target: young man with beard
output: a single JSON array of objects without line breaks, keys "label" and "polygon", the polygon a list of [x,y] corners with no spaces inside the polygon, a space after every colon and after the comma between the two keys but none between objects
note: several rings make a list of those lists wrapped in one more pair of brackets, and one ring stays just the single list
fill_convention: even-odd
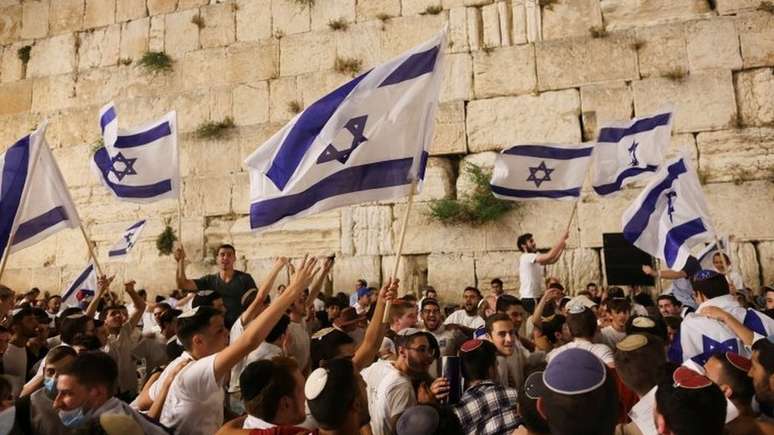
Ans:
[{"label": "young man with beard", "polygon": [[443,324],[449,327],[453,327],[459,329],[465,334],[470,337],[477,329],[485,327],[485,323],[483,318],[478,313],[479,304],[482,300],[482,296],[479,290],[474,287],[466,287],[463,292],[463,301],[464,299],[463,309],[457,310],[447,317]]},{"label": "young man with beard", "polygon": [[680,304],[678,300],[673,295],[669,294],[663,294],[657,297],[657,305],[661,316],[665,318],[668,317],[680,316]]},{"label": "young man with beard", "polygon": [[566,242],[569,236],[569,232],[565,231],[559,241],[546,254],[539,254],[537,250],[537,246],[531,233],[526,233],[519,236],[517,240],[517,245],[522,254],[519,259],[520,297],[525,310],[531,314],[542,294],[543,275],[542,266],[556,263],[559,259],[566,245]]},{"label": "young man with beard", "polygon": [[28,374],[30,370],[36,362],[34,355],[27,349],[27,344],[28,340],[36,336],[38,325],[37,319],[32,309],[27,307],[14,310],[11,314],[11,324],[12,336],[7,349],[3,355],[3,363],[4,373],[11,376],[17,390],[29,379]]},{"label": "young man with beard", "polygon": [[460,344],[464,341],[464,337],[458,330],[448,329],[441,323],[441,311],[440,306],[436,299],[425,298],[422,302],[420,313],[424,326],[424,330],[432,334],[437,341],[440,351],[440,356],[452,356],[456,354]]}]

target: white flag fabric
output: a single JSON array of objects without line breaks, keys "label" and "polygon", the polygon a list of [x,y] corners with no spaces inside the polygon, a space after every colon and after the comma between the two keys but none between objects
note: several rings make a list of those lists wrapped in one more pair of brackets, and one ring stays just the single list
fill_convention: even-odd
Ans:
[{"label": "white flag fabric", "polygon": [[177,198],[179,194],[180,177],[178,154],[176,112],[169,112],[160,119],[137,128],[126,130],[119,129],[115,105],[111,102],[102,108],[100,114],[100,123],[104,145],[95,152],[92,158],[92,167],[99,176],[103,184],[120,200],[141,203],[148,203],[167,198]]},{"label": "white flag fabric", "polygon": [[612,194],[621,190],[623,186],[632,182],[649,177],[658,169],[664,158],[664,154],[670,143],[671,137],[672,111],[667,110],[651,116],[635,118],[627,121],[605,123],[601,125],[594,153],[594,174],[592,183],[594,191],[599,195],[603,196]]},{"label": "white flag fabric", "polygon": [[250,225],[253,230],[264,229],[291,219],[347,205],[399,197],[408,195],[413,181],[423,179],[427,156],[426,149],[431,140],[441,81],[441,68],[446,37],[445,30],[429,41],[353,79],[309,106],[246,159],[251,184]]},{"label": "white flag fabric", "polygon": [[76,276],[73,280],[63,291],[61,295],[63,306],[78,306],[83,300],[94,296],[98,288],[96,272],[93,264],[88,264],[85,269]]},{"label": "white flag fabric", "polygon": [[702,269],[712,270],[714,269],[713,258],[715,254],[720,249],[728,255],[730,245],[728,236],[718,238],[720,245],[718,249],[718,244],[714,241],[703,248],[696,256],[700,264]]},{"label": "white flag fabric", "polygon": [[644,251],[663,260],[670,269],[679,270],[683,268],[690,254],[690,249],[698,243],[714,241],[714,234],[705,199],[697,175],[683,156],[665,163],[622,216],[623,235],[625,239]]},{"label": "white flag fabric", "polygon": [[61,173],[45,139],[46,124],[32,133],[22,138],[0,155],[0,254],[12,253],[32,245],[65,228],[78,228],[80,224],[79,217]]},{"label": "white flag fabric", "polygon": [[108,256],[111,258],[117,258],[126,256],[135,244],[145,225],[146,221],[145,220],[141,220],[126,229],[121,238],[108,252]]},{"label": "white flag fabric", "polygon": [[571,145],[518,145],[502,151],[496,158],[491,184],[492,193],[499,198],[512,200],[558,199],[570,200],[579,198],[594,147],[584,144],[573,144]]}]

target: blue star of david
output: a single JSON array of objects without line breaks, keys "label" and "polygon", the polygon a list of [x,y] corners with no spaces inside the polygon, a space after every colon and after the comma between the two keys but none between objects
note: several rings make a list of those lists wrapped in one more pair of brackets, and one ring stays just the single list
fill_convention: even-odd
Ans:
[{"label": "blue star of david", "polygon": [[636,141],[632,143],[632,144],[628,149],[629,152],[631,157],[631,161],[630,165],[633,167],[640,165],[636,155],[636,152],[639,144]]},{"label": "blue star of david", "polygon": [[675,199],[674,199],[677,195],[677,193],[673,191],[670,191],[666,193],[667,203],[668,201],[667,207],[667,211],[670,222],[673,222],[673,215],[675,211],[674,204]]},{"label": "blue star of david", "polygon": [[[541,163],[536,167],[529,167],[530,174],[526,181],[531,181],[535,183],[535,186],[539,188],[542,183],[546,181],[551,181],[550,174],[556,169],[548,168],[546,165],[545,161],[541,161]],[[540,178],[536,177],[538,172],[542,172],[543,176]]]},{"label": "blue star of david", "polygon": [[132,245],[132,241],[131,239],[134,234],[135,233],[131,232],[124,235],[124,238],[127,244],[131,247]]},{"label": "blue star of david", "polygon": [[696,356],[691,359],[703,366],[711,356],[719,353],[730,352],[737,353],[739,352],[737,339],[733,338],[720,342],[704,335],[702,335],[702,354]]},{"label": "blue star of david", "polygon": [[329,144],[318,158],[317,163],[324,163],[336,160],[343,164],[345,164],[354,150],[363,142],[367,141],[369,139],[363,135],[368,115],[364,115],[350,119],[343,128],[350,132],[353,137],[350,147],[340,151],[333,146],[333,144]]},{"label": "blue star of david", "polygon": [[[137,159],[138,158],[127,158],[120,152],[111,159],[111,166],[110,170],[114,173],[117,178],[119,182],[127,175],[137,175],[137,173],[133,166]],[[120,164],[118,169],[116,166],[118,162]],[[124,166],[121,169],[120,166]]]}]

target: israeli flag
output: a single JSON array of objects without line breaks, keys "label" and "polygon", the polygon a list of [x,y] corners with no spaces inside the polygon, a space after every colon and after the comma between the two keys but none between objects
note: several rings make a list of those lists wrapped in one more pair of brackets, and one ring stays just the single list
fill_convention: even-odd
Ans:
[{"label": "israeli flag", "polygon": [[609,195],[621,190],[623,186],[635,181],[649,177],[656,171],[663,160],[664,154],[670,143],[671,135],[672,114],[671,110],[666,110],[652,116],[636,118],[629,121],[605,123],[601,125],[594,154],[595,169],[592,183],[594,191],[601,196]]},{"label": "israeli flag", "polygon": [[661,168],[634,202],[624,213],[622,217],[623,236],[628,241],[644,251],[663,260],[670,269],[681,270],[689,257],[691,247],[699,243],[714,241],[714,231],[711,225],[707,205],[698,178],[694,170],[689,166],[684,157],[679,157],[668,162]]},{"label": "israeli flag", "polygon": [[713,242],[705,246],[696,256],[702,268],[708,270],[714,270],[713,257],[720,249],[728,255],[729,243],[728,236],[718,238],[719,246],[717,242]]},{"label": "israeli flag", "polygon": [[78,228],[80,224],[79,218],[62,175],[45,139],[46,124],[32,133],[22,138],[0,155],[0,251],[3,257],[39,242],[51,235],[65,228]]},{"label": "israeli flag", "polygon": [[135,244],[146,223],[144,219],[127,228],[119,241],[112,247],[110,249],[108,253],[108,257],[115,258],[126,256],[131,249]]},{"label": "israeli flag", "polygon": [[151,122],[138,128],[126,130],[119,129],[116,109],[112,102],[102,108],[100,114],[100,123],[104,145],[95,152],[92,159],[92,167],[98,174],[102,182],[118,199],[138,203],[148,203],[167,198],[177,198],[179,193],[180,177],[179,172],[176,115],[174,111],[168,113],[159,120]]},{"label": "israeli flag", "polygon": [[353,79],[309,106],[246,159],[245,163],[249,170],[251,186],[250,223],[252,229],[264,229],[291,219],[347,205],[405,196],[409,194],[413,180],[419,181],[423,178],[427,155],[426,149],[431,140],[441,81],[441,68],[446,37],[445,31],[433,39]]},{"label": "israeli flag", "polygon": [[591,158],[593,147],[581,143],[571,145],[519,145],[502,151],[496,158],[491,184],[491,189],[495,197],[503,199],[516,200],[554,199],[569,200],[580,197],[582,187]]},{"label": "israeli flag", "polygon": [[63,291],[61,295],[63,306],[78,306],[81,302],[94,296],[98,288],[96,272],[93,264],[89,264],[86,268],[77,275],[73,280]]}]

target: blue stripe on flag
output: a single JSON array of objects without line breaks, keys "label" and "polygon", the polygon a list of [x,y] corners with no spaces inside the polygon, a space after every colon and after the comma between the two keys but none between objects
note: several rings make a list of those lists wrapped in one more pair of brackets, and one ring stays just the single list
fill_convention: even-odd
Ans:
[{"label": "blue stripe on flag", "polygon": [[437,57],[439,50],[439,46],[436,46],[423,52],[417,53],[410,56],[389,75],[378,87],[388,86],[410,80],[433,71],[435,67]]},{"label": "blue stripe on flag", "polygon": [[571,149],[538,145],[518,145],[503,151],[502,154],[542,158],[547,158],[559,160],[569,160],[579,158],[587,157],[591,155],[593,149],[592,147]]},{"label": "blue stripe on flag", "polygon": [[91,263],[77,278],[70,287],[66,291],[62,296],[62,302],[66,301],[73,293],[79,289],[79,288],[92,272],[94,267]]},{"label": "blue stripe on flag", "polygon": [[652,214],[655,210],[656,204],[659,198],[663,192],[670,188],[680,175],[688,171],[682,158],[667,168],[668,175],[659,183],[651,189],[637,211],[626,224],[623,230],[624,238],[632,244],[636,241],[647,227]]},{"label": "blue stripe on flag", "polygon": [[668,266],[671,268],[674,264],[678,256],[680,248],[684,245],[687,240],[696,235],[704,232],[707,230],[701,218],[697,218],[692,220],[671,228],[667,233],[665,237],[664,252],[664,257]]},{"label": "blue stripe on flag", "polygon": [[139,221],[128,228],[127,227],[127,231],[133,229],[134,229],[145,224],[146,221],[144,220],[140,220],[142,221]]},{"label": "blue stripe on flag", "polygon": [[103,134],[108,124],[112,122],[116,119],[117,115],[115,110],[115,106],[112,106],[101,116],[100,121],[101,130]]},{"label": "blue stripe on flag", "polygon": [[645,168],[635,167],[628,168],[620,173],[617,177],[616,180],[610,183],[597,186],[593,186],[594,191],[599,195],[607,195],[621,190],[623,182],[626,178],[633,177],[645,172],[655,172],[659,167],[655,165],[647,165]]},{"label": "blue stripe on flag", "polygon": [[121,248],[123,249],[111,250],[109,251],[108,256],[111,257],[124,255],[128,252],[128,248]]},{"label": "blue stripe on flag", "polygon": [[115,148],[129,148],[142,146],[160,139],[167,136],[171,135],[171,127],[168,121],[147,130],[133,135],[118,136],[115,144]]},{"label": "blue stripe on flag", "polygon": [[21,199],[28,174],[30,154],[30,136],[28,135],[18,141],[7,150],[5,154],[2,178],[2,191],[0,191],[0,226],[0,255],[5,252],[6,246],[11,243],[10,239],[14,220],[21,205]]},{"label": "blue stripe on flag", "polygon": [[763,336],[768,336],[768,333],[761,319],[753,309],[748,309],[742,324],[749,329]]},{"label": "blue stripe on flag", "polygon": [[507,196],[515,198],[552,198],[579,197],[581,189],[580,187],[576,188],[561,190],[532,190],[512,189],[495,185],[490,185],[492,192],[503,196]]},{"label": "blue stripe on flag", "polygon": [[112,164],[111,160],[106,149],[103,147],[96,151],[93,157],[94,161],[99,169],[105,182],[118,197],[129,198],[152,198],[163,194],[172,190],[172,183],[171,179],[164,180],[150,185],[132,186],[113,183],[108,177]]},{"label": "blue stripe on flag", "polygon": [[68,216],[65,208],[61,206],[57,206],[46,212],[34,218],[20,224],[14,236],[13,244],[18,244],[61,222],[68,220]]},{"label": "blue stripe on flag", "polygon": [[286,217],[295,215],[313,206],[320,201],[335,196],[367,190],[399,186],[410,183],[410,171],[412,166],[413,158],[405,158],[396,160],[382,161],[343,169],[323,179],[303,192],[252,203],[250,207],[250,220],[251,228],[256,229],[270,225]]},{"label": "blue stripe on flag", "polygon": [[657,127],[667,125],[671,117],[671,113],[663,113],[647,118],[639,119],[631,127],[623,128],[607,127],[600,130],[598,138],[598,142],[608,142],[617,143],[624,137],[654,129]]},{"label": "blue stripe on flag", "polygon": [[266,175],[275,185],[278,189],[283,190],[310,147],[322,129],[336,111],[341,103],[368,73],[365,73],[338,88],[314,103],[301,113],[297,121],[292,127],[273,160],[271,166]]}]

